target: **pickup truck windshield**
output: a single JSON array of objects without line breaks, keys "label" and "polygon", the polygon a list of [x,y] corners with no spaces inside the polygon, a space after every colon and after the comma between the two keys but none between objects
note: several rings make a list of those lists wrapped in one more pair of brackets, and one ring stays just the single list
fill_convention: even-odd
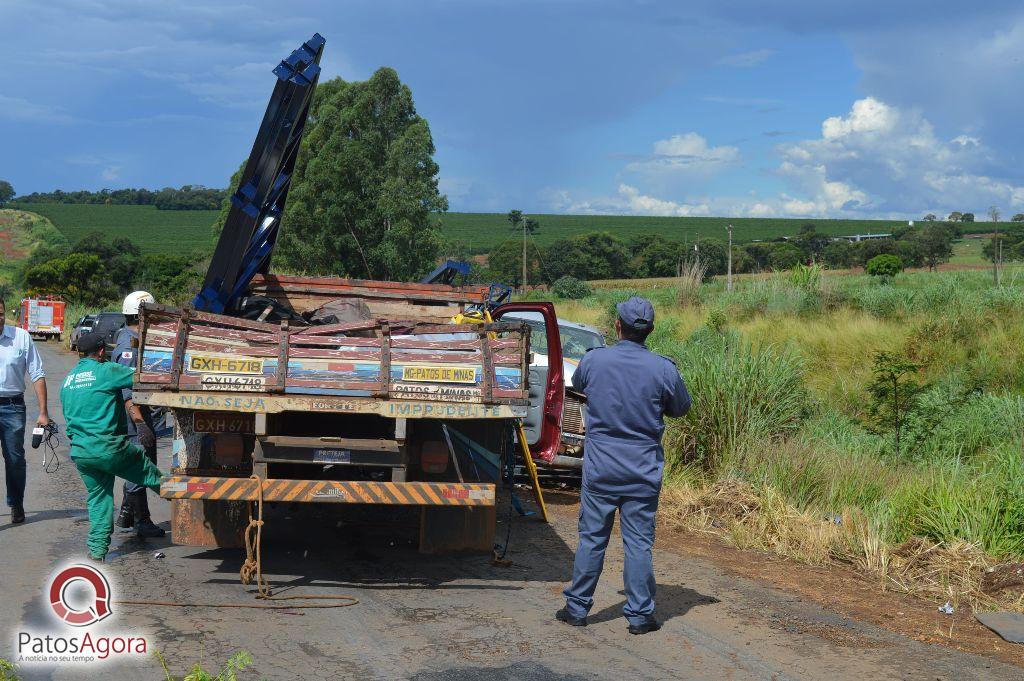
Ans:
[{"label": "pickup truck windshield", "polygon": [[[598,335],[588,331],[564,326],[560,326],[559,330],[564,358],[579,361],[589,349],[603,346],[603,339]],[[544,323],[533,319],[523,319],[531,328],[531,350],[536,353],[547,355],[547,344]]]}]

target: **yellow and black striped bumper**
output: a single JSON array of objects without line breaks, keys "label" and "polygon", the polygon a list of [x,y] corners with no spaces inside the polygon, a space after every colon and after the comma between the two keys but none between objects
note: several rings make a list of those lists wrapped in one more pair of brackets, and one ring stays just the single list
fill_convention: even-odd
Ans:
[{"label": "yellow and black striped bumper", "polygon": [[[484,483],[455,483],[336,481],[264,479],[262,494],[265,502],[290,502],[401,505],[426,506],[493,506],[495,502],[495,485]],[[168,499],[257,501],[259,481],[250,478],[205,477],[191,476],[170,476],[161,481],[160,496]]]}]

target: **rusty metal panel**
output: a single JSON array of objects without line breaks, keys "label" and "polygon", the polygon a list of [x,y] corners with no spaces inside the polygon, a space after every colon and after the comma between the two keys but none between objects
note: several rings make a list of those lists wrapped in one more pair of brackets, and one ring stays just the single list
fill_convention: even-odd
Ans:
[{"label": "rusty metal panel", "polygon": [[208,547],[237,548],[244,545],[244,531],[248,521],[247,502],[233,502],[174,499],[171,503],[171,536],[173,543],[180,545]]},{"label": "rusty metal panel", "polygon": [[496,523],[496,510],[494,506],[482,508],[447,508],[434,506],[422,508],[421,515],[419,552],[426,554],[433,554],[456,551],[470,551],[491,552],[494,547]]}]

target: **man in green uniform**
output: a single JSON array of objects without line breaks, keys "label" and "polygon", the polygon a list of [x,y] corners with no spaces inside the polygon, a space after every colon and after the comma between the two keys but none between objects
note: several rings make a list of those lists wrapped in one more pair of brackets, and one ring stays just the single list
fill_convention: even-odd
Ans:
[{"label": "man in green uniform", "polygon": [[132,368],[106,361],[105,337],[101,334],[91,333],[81,337],[77,344],[82,359],[65,378],[60,394],[67,431],[71,439],[71,456],[86,487],[90,529],[87,543],[92,560],[102,561],[107,553],[113,528],[113,488],[116,477],[159,491],[162,473],[145,455],[144,449],[128,440],[126,424],[126,407],[139,429],[139,440],[156,439],[136,407],[122,399],[122,390],[132,387],[134,372]]}]

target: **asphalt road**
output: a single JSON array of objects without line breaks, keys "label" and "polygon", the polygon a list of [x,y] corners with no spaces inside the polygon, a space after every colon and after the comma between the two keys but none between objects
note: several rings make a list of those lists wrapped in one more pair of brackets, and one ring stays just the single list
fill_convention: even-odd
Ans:
[{"label": "asphalt road", "polygon": [[[420,557],[399,527],[340,527],[334,519],[274,517],[267,530],[264,566],[278,593],[347,594],[359,598],[359,605],[336,609],[270,611],[205,608],[157,608],[114,604],[110,627],[146,636],[151,649],[158,649],[179,678],[197,662],[215,668],[239,650],[250,651],[256,663],[239,678],[298,679],[752,679],[1021,679],[1024,671],[992,660],[906,639],[875,626],[846,619],[760,581],[733,577],[706,560],[660,551],[656,557],[660,632],[641,637],[628,635],[621,614],[621,548],[613,542],[588,628],[572,628],[552,620],[570,571],[575,537],[572,498],[555,502],[553,525],[545,525],[532,518],[513,518],[510,566],[493,566],[485,556]],[[48,577],[60,563],[86,559],[84,489],[64,447],[59,471],[45,475],[38,451],[30,450],[26,525],[10,526],[6,507],[0,516],[0,657],[14,658],[14,635],[20,628],[46,626],[50,619],[43,591]],[[254,597],[237,580],[243,552],[173,546],[168,539],[144,541],[116,533],[106,569],[117,598],[250,604]],[[106,668],[33,667],[20,672],[24,678],[164,679],[159,663],[152,656]],[[41,345],[50,377],[52,415],[62,421],[56,388],[75,359],[49,345]],[[155,520],[167,527],[169,504],[152,498]],[[167,445],[161,447],[161,468],[167,470]]]}]

